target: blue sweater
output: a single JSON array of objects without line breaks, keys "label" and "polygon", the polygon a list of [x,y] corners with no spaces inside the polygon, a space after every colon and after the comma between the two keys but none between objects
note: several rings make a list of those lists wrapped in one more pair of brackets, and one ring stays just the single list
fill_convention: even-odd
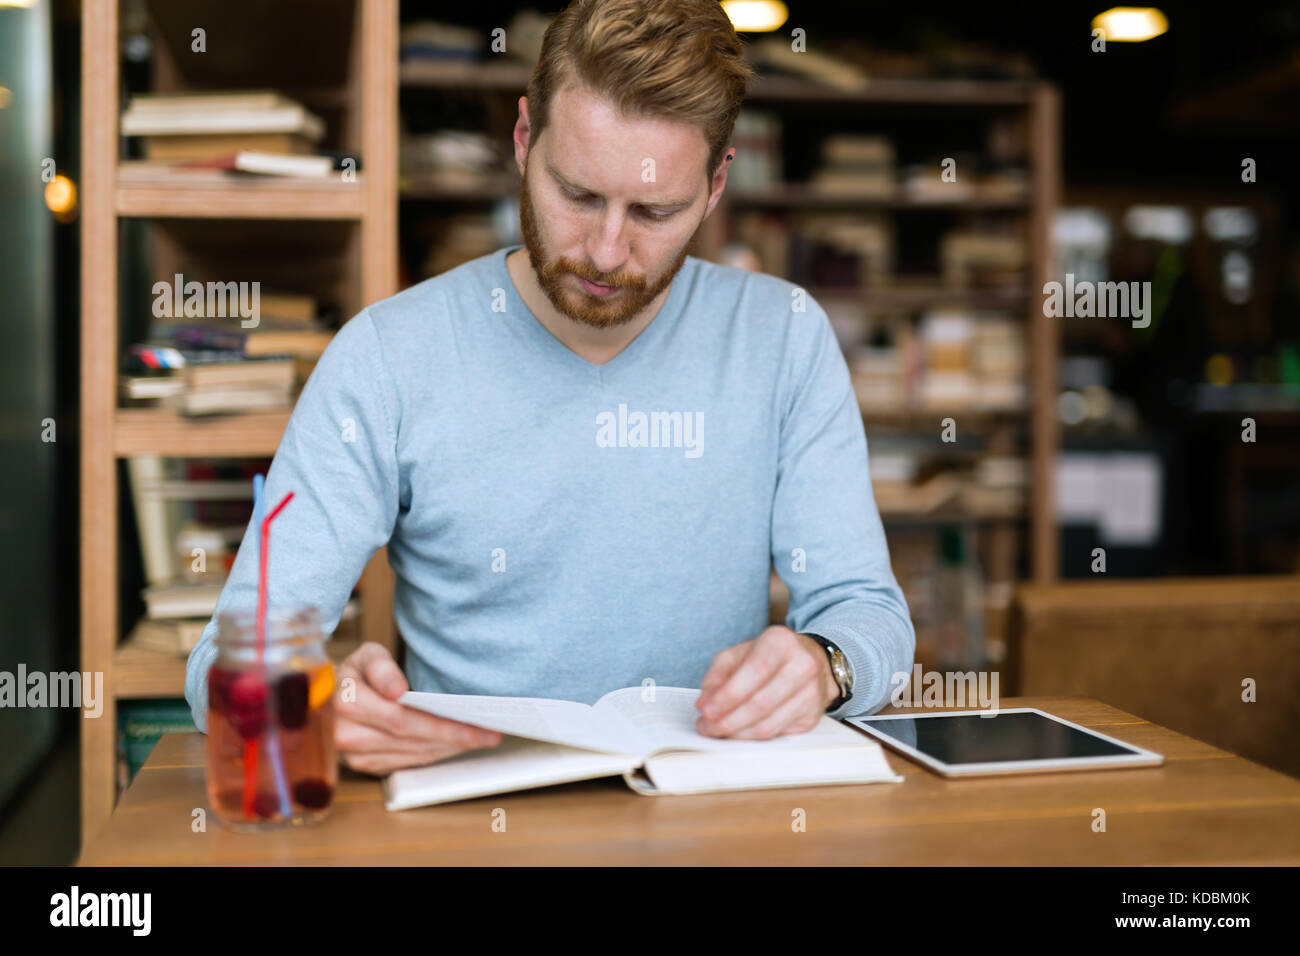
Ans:
[{"label": "blue sweater", "polygon": [[[396,575],[394,617],[407,647],[406,671],[412,690],[558,698],[592,703],[609,690],[645,683],[697,687],[716,652],[757,636],[769,623],[769,571],[773,565],[792,593],[786,626],[830,640],[843,650],[855,675],[855,691],[834,717],[874,712],[887,701],[891,674],[911,671],[916,636],[890,561],[869,478],[866,438],[847,367],[823,308],[785,280],[687,257],[658,315],[623,351],[604,365],[590,364],[557,340],[524,305],[504,265],[513,244],[364,308],[336,334],[303,388],[266,478],[268,508],[292,490],[296,495],[274,523],[270,551],[270,605],[316,605],[330,633],[370,556],[385,544]],[[258,553],[251,521],[216,609],[255,607]],[[188,659],[186,693],[197,725],[206,731],[207,670],[215,657],[216,614]]]}]

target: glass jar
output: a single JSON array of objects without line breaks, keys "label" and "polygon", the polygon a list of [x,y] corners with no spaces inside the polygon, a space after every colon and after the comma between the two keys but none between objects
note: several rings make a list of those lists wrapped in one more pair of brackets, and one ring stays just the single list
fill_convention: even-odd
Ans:
[{"label": "glass jar", "polygon": [[231,611],[220,614],[216,639],[217,656],[208,674],[207,783],[209,802],[221,822],[236,829],[258,830],[315,822],[327,814],[337,783],[334,692],[336,671],[326,653],[318,609],[310,607],[286,611],[268,611],[264,646],[259,649],[253,609]]}]

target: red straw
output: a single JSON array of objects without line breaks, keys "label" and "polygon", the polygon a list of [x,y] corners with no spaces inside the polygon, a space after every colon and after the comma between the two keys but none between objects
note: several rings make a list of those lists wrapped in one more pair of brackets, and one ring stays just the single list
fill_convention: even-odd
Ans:
[{"label": "red straw", "polygon": [[269,535],[270,525],[273,520],[294,496],[294,492],[290,491],[280,503],[263,519],[260,531],[260,551],[257,622],[258,659],[259,667],[263,662],[263,655],[265,640],[265,622],[267,599],[267,572],[269,549]]},{"label": "red straw", "polygon": [[[259,562],[258,602],[256,626],[259,669],[264,665],[264,657],[267,599],[267,574],[269,551],[269,529],[272,521],[295,495],[292,491],[263,519],[259,532],[260,553]],[[257,739],[249,739],[245,741],[244,758],[244,781],[243,808],[245,817],[251,819],[255,813],[254,803],[257,773]]]}]

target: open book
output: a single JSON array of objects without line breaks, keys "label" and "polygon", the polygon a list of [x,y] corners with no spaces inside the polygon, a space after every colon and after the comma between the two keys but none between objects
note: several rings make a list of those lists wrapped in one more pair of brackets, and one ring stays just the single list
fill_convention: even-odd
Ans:
[{"label": "open book", "polygon": [[396,810],[618,774],[637,792],[646,795],[699,793],[726,790],[902,781],[889,767],[880,745],[863,734],[827,716],[807,733],[784,735],[763,741],[706,737],[695,731],[697,689],[658,686],[625,688],[607,693],[594,705],[562,700],[406,692],[398,702],[446,718],[503,733],[498,747],[472,751],[426,767],[398,770],[383,782],[386,808]]}]

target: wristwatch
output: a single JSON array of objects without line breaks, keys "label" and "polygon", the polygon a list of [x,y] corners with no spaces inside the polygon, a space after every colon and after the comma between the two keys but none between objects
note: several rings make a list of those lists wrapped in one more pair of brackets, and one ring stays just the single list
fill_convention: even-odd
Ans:
[{"label": "wristwatch", "polygon": [[806,634],[825,649],[828,655],[832,674],[840,690],[840,696],[827,707],[826,714],[836,709],[844,704],[851,696],[854,680],[852,671],[844,654],[837,646],[828,640],[816,634]]}]

